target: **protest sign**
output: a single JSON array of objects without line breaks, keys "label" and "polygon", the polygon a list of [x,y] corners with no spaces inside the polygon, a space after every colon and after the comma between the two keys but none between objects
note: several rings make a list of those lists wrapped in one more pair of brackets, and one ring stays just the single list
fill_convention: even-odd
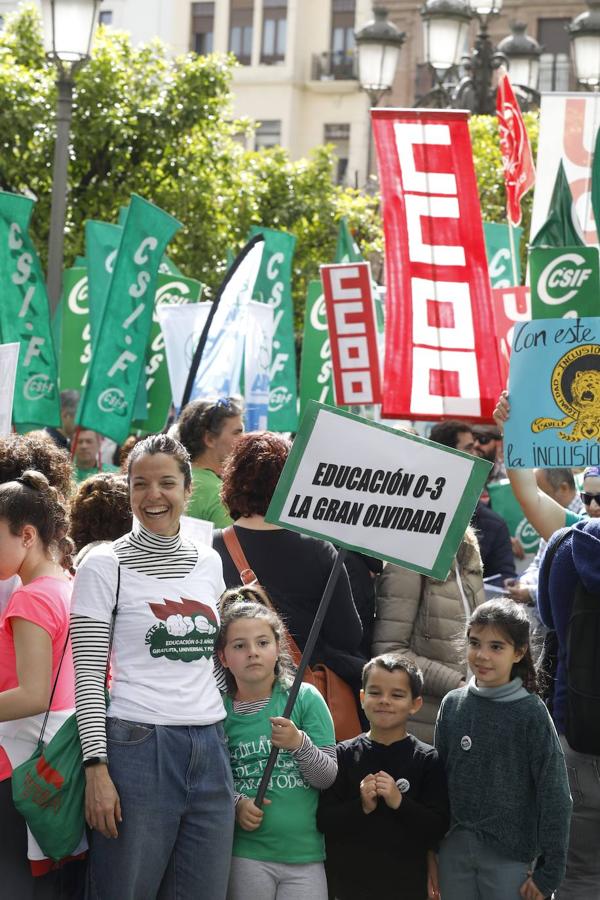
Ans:
[{"label": "protest sign", "polygon": [[273,306],[255,301],[250,301],[248,308],[248,318],[244,351],[244,387],[245,409],[244,415],[246,431],[267,430],[268,424],[270,387],[270,369],[272,349],[274,310]]},{"label": "protest sign", "polygon": [[163,337],[172,400],[176,410],[179,411],[182,405],[182,400],[195,349],[202,334],[211,310],[211,303],[191,303],[183,305],[175,305],[163,304],[158,306],[156,311]]},{"label": "protest sign", "polygon": [[490,283],[468,125],[468,112],[454,110],[374,109],[372,119],[382,192],[387,274],[385,356],[382,416],[390,418],[437,419],[442,416],[489,421],[502,386],[495,334]]},{"label": "protest sign", "polygon": [[585,241],[589,245],[599,244],[593,213],[591,186],[591,171],[594,147],[600,121],[600,96],[596,93],[567,93],[553,92],[542,94],[540,108],[540,121],[536,168],[536,186],[533,198],[530,238],[535,237],[546,220],[558,168],[561,160],[564,166],[567,182],[570,187],[578,220],[581,224]]},{"label": "protest sign", "polygon": [[498,481],[489,483],[487,487],[490,499],[490,506],[503,518],[507,525],[511,536],[518,539],[526,554],[535,554],[538,548],[540,537],[524,515],[520,505],[515,497],[508,479],[503,479]]},{"label": "protest sign", "polygon": [[17,366],[20,347],[19,343],[0,344],[0,437],[6,437],[11,433],[12,413]]},{"label": "protest sign", "polygon": [[275,312],[270,380],[269,429],[275,431],[295,431],[298,425],[296,375],[296,359],[294,337],[294,317],[291,290],[292,263],[296,240],[294,236],[284,232],[253,226],[250,232],[250,238],[259,234],[264,237],[265,245],[261,266],[254,286],[253,299],[271,304]]},{"label": "protest sign", "polygon": [[165,304],[175,305],[200,302],[204,286],[198,281],[173,274],[163,273],[158,275],[154,310],[144,370],[146,394],[145,417],[133,422],[133,428],[144,433],[154,433],[162,430],[167,419],[172,399],[165,349],[165,344],[157,312],[158,307]]},{"label": "protest sign", "polygon": [[303,415],[307,402],[311,399],[331,406],[335,405],[333,390],[331,351],[324,296],[321,281],[309,281],[306,303],[300,374],[300,414]]},{"label": "protest sign", "polygon": [[0,304],[0,335],[3,343],[20,343],[20,356],[14,394],[13,419],[15,424],[59,426],[61,422],[57,380],[57,368],[46,289],[38,255],[28,233],[29,225],[34,203],[30,198],[11,193],[0,192],[0,280],[2,284],[2,300]]},{"label": "protest sign", "polygon": [[600,276],[598,251],[596,247],[578,247],[567,247],[531,248],[529,255],[529,263],[533,319],[600,316]]},{"label": "protest sign", "polygon": [[600,465],[600,318],[548,319],[522,323],[515,326],[510,363],[509,389],[511,402],[511,412],[504,431],[505,464],[509,468],[562,467],[568,468]]},{"label": "protest sign", "polygon": [[531,320],[531,302],[530,289],[526,287],[492,288],[492,294],[495,324],[500,356],[500,361],[503,384],[508,380],[510,353],[515,322]]},{"label": "protest sign", "polygon": [[145,352],[151,326],[158,269],[165,247],[179,226],[179,222],[167,213],[136,195],[132,195],[115,262],[97,341],[93,346],[93,353],[87,381],[76,416],[76,422],[79,426],[92,429],[121,443],[128,435],[134,409],[134,404],[144,363]]},{"label": "protest sign", "polygon": [[370,267],[368,262],[322,265],[320,269],[324,292],[332,359],[335,397],[337,405],[373,404],[381,402],[380,369]]},{"label": "protest sign", "polygon": [[268,522],[330,541],[337,545],[378,557],[442,580],[446,577],[491,467],[488,462],[475,457],[310,401],[266,515]]},{"label": "protest sign", "polygon": [[91,332],[88,297],[88,282],[87,269],[80,267],[64,270],[63,279],[62,314],[61,321],[61,352],[59,360],[59,382],[61,391],[69,389],[81,391],[84,386],[91,357]]},{"label": "protest sign", "polygon": [[510,233],[511,225],[496,223],[483,223],[490,281],[492,288],[501,288],[519,285],[521,280],[521,269],[519,249],[523,229],[519,227],[512,227],[512,241]]}]

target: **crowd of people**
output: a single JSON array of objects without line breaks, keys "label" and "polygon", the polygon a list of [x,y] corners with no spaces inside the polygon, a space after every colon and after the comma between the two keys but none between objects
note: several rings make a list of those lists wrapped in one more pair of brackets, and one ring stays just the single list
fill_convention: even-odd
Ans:
[{"label": "crowd of people", "polygon": [[[203,900],[305,900],[440,900],[599,900],[600,870],[596,848],[600,827],[600,664],[585,653],[600,633],[593,600],[599,597],[600,469],[585,470],[580,492],[569,469],[504,470],[501,432],[511,409],[506,394],[499,399],[493,427],[446,420],[431,429],[431,440],[492,461],[489,482],[509,476],[516,499],[545,542],[519,578],[516,573],[521,549],[484,492],[444,581],[349,551],[292,712],[285,715],[291,684],[337,553],[330,543],[270,524],[264,517],[292,444],[285,435],[243,431],[243,406],[237,398],[192,401],[165,433],[131,438],[106,459],[106,446],[95,432],[75,429],[72,391],[64,393],[61,427],[0,439],[0,873],[3,897],[17,900]],[[35,751],[45,718],[46,742],[76,713],[86,797],[80,841],[65,860],[48,859],[13,803],[10,774]],[[213,544],[201,543],[186,529],[184,515],[213,523]],[[279,750],[263,803],[254,801],[272,748]],[[497,599],[486,600],[485,585],[497,579]],[[574,611],[582,616],[575,644]]]}]

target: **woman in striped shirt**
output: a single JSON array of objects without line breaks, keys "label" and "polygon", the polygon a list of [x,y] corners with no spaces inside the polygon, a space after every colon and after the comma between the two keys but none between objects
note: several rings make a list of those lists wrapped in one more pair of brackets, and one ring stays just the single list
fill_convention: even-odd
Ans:
[{"label": "woman in striped shirt", "polygon": [[[225,713],[213,673],[213,650],[219,626],[217,602],[223,587],[221,560],[212,549],[197,545],[180,534],[180,518],[191,489],[190,457],[179,442],[165,435],[152,435],[136,445],[128,460],[128,477],[134,526],[123,538],[91,550],[78,568],[74,586],[72,627],[76,680],[77,714],[86,773],[86,818],[92,830],[89,873],[89,896],[98,900],[150,900],[155,897],[218,900],[226,895],[234,814],[232,781],[222,723]],[[109,708],[104,708],[104,686],[112,620],[115,624],[110,660],[112,677]]]}]

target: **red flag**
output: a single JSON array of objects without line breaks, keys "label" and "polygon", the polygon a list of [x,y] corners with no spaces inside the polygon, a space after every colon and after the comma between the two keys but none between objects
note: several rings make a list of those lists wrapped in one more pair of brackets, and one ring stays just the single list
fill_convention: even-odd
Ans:
[{"label": "red flag", "polygon": [[507,198],[507,216],[513,226],[519,225],[522,217],[521,208],[521,198],[533,187],[535,180],[535,170],[532,157],[531,147],[518,102],[514,94],[508,74],[505,69],[501,68],[497,91],[497,113]]}]

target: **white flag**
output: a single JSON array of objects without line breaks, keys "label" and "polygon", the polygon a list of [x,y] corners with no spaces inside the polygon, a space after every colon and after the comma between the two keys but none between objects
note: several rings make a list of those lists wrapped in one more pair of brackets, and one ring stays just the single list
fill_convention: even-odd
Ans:
[{"label": "white flag", "polygon": [[245,424],[247,431],[266,430],[267,426],[270,388],[270,372],[274,319],[274,307],[263,302],[250,301],[248,308],[248,316],[244,360],[245,410]]}]

